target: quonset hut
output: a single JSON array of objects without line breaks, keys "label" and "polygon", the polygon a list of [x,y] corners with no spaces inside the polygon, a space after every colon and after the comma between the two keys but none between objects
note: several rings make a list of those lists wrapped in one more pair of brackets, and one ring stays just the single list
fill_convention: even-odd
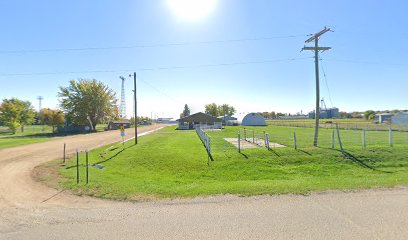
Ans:
[{"label": "quonset hut", "polygon": [[242,123],[243,126],[265,126],[267,125],[265,119],[258,113],[249,113],[243,118]]}]

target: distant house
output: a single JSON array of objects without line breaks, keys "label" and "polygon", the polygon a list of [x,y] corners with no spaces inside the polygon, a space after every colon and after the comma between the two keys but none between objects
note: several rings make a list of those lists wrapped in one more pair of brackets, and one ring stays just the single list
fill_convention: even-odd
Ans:
[{"label": "distant house", "polygon": [[173,123],[172,119],[174,118],[157,118],[157,123],[168,124],[169,124]]},{"label": "distant house", "polygon": [[383,113],[381,114],[377,114],[376,117],[376,122],[380,123],[391,122],[392,120],[393,114],[389,113]]},{"label": "distant house", "polygon": [[408,125],[408,112],[401,112],[396,115],[392,117],[392,123],[396,125]]},{"label": "distant house", "polygon": [[108,127],[107,129],[110,130],[115,130],[120,129],[121,126],[124,126],[124,128],[130,128],[131,124],[130,120],[126,119],[122,119],[124,120],[118,120],[109,122]]},{"label": "distant house", "polygon": [[222,120],[211,115],[200,112],[194,114],[177,120],[178,124],[178,129],[181,130],[186,130],[199,128],[206,129],[221,129],[222,127]]},{"label": "distant house", "polygon": [[239,125],[238,124],[238,119],[234,117],[230,116],[223,116],[218,118],[221,119],[223,124],[229,126]]},{"label": "distant house", "polygon": [[265,126],[267,125],[264,117],[258,113],[250,113],[246,115],[242,121],[242,126]]}]

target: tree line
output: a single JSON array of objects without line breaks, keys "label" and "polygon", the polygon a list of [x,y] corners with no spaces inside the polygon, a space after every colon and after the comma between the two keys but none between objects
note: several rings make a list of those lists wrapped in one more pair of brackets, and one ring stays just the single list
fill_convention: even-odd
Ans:
[{"label": "tree line", "polygon": [[[94,79],[90,80],[84,79],[70,81],[67,87],[61,86],[57,95],[59,99],[59,105],[60,109],[42,109],[37,113],[29,101],[25,101],[15,98],[7,99],[3,99],[0,105],[0,124],[7,126],[14,135],[20,126],[22,132],[24,132],[24,126],[30,125],[34,123],[43,124],[52,126],[54,132],[59,127],[65,124],[80,126],[89,126],[91,131],[95,131],[97,123],[106,123],[110,121],[120,119],[119,109],[116,96],[113,90],[103,83]],[[138,117],[138,122],[143,123],[147,122],[149,118]]]}]

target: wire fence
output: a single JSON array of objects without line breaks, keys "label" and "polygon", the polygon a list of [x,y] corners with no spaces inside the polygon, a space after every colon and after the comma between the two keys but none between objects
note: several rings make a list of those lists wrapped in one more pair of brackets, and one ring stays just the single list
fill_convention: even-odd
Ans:
[{"label": "wire fence", "polygon": [[367,150],[382,149],[395,149],[399,147],[408,147],[408,132],[396,130],[391,128],[387,130],[371,130],[363,129],[359,130],[343,129],[338,129],[334,126],[331,128],[319,128],[318,148],[314,147],[314,128],[289,127],[245,128],[234,128],[235,131],[228,130],[212,131],[207,132],[211,139],[211,152],[213,156],[222,153],[230,153],[235,152],[239,153],[256,155],[259,151],[276,151],[288,156],[293,155],[297,155],[299,151],[306,151],[316,149],[328,149],[339,150],[340,152],[347,151],[364,154]]},{"label": "wire fence", "polygon": [[[347,121],[341,122],[343,121],[329,120],[320,120],[320,128],[332,129],[336,127],[336,123],[340,129],[347,130],[358,130],[381,131],[387,131],[390,127],[396,131],[404,131],[408,132],[408,126],[392,124],[387,123],[383,124],[375,124],[370,122],[364,121]],[[295,127],[308,128],[315,128],[315,123],[313,119],[313,121],[307,120],[267,120],[268,125],[279,126]]]}]

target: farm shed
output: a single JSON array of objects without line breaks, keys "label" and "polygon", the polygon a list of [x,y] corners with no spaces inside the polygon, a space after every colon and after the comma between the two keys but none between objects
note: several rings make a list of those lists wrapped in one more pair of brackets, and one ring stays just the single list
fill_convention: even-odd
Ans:
[{"label": "farm shed", "polygon": [[391,122],[393,115],[394,114],[388,113],[381,113],[383,114],[378,114],[376,115],[376,119],[378,122],[379,123]]},{"label": "farm shed", "polygon": [[238,125],[238,121],[237,121],[238,119],[234,117],[230,116],[223,116],[218,118],[221,119],[223,124],[226,125],[231,126],[235,125]]},{"label": "farm shed", "polygon": [[258,113],[249,113],[243,118],[242,123],[243,126],[265,126],[267,125],[265,119]]},{"label": "farm shed", "polygon": [[113,121],[109,122],[108,126],[108,130],[115,130],[119,129],[122,125],[126,128],[130,128],[131,122],[130,124],[130,120],[124,119],[122,120]]},{"label": "farm shed", "polygon": [[408,125],[408,112],[401,112],[396,115],[392,117],[392,123],[396,125]]},{"label": "farm shed", "polygon": [[200,112],[194,114],[177,120],[178,124],[178,129],[181,130],[186,130],[199,128],[206,129],[221,129],[222,127],[222,120],[218,118],[211,116],[211,115]]}]

